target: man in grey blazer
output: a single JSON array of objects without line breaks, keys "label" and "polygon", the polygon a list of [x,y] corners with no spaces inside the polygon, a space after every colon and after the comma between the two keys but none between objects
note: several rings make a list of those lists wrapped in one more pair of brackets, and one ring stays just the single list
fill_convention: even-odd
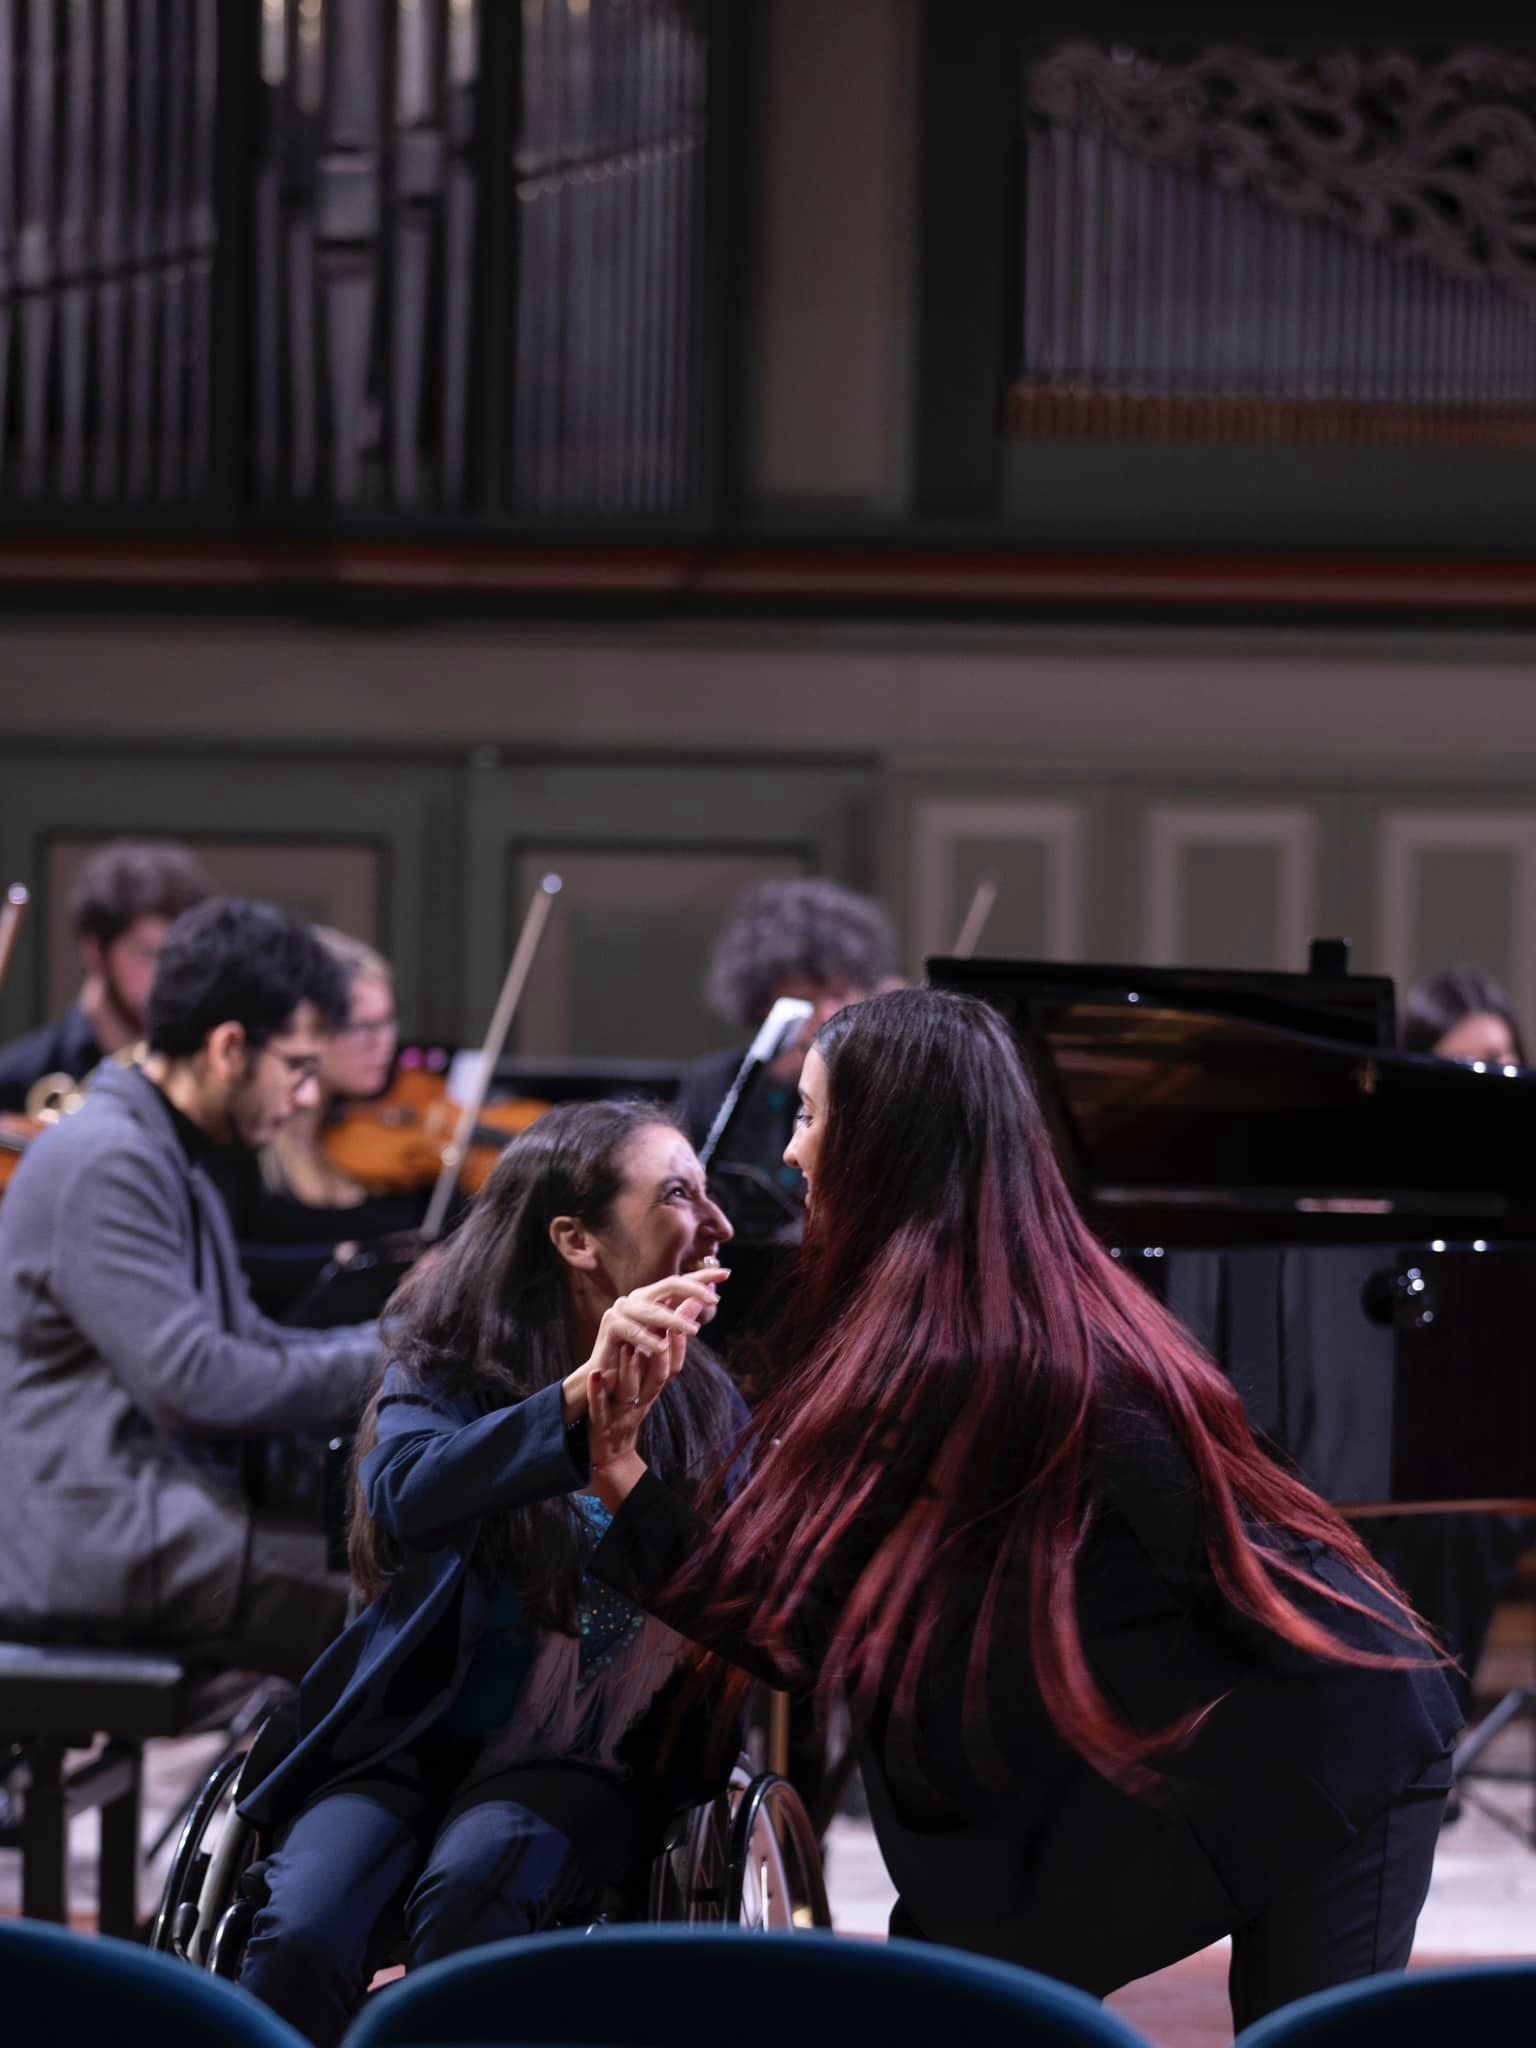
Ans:
[{"label": "man in grey blazer", "polygon": [[376,1325],[309,1333],[268,1323],[251,1305],[225,1210],[204,1163],[215,1145],[261,1146],[313,1093],[323,1034],[345,1018],[346,993],[335,966],[300,921],[270,905],[212,898],[175,921],[159,961],[147,1011],[149,1053],[141,1068],[103,1067],[81,1108],[32,1143],[0,1206],[0,1633],[45,1639],[180,1645],[233,1667],[298,1678],[344,1621],[346,1581],[326,1570],[319,1534],[264,1528],[254,1520],[242,1487],[242,1439],[347,1421],[361,1405],[380,1357]]}]

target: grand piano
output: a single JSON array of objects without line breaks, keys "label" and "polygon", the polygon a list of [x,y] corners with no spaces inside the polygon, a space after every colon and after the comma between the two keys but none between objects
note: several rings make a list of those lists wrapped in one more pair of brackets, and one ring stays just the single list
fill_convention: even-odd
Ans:
[{"label": "grand piano", "polygon": [[930,983],[986,999],[1017,1033],[1079,1205],[1114,1253],[1133,1267],[1230,1372],[1257,1427],[1289,1454],[1319,1493],[1357,1512],[1438,1504],[1506,1506],[1536,1502],[1536,1069],[1471,1067],[1396,1051],[1392,983],[1347,972],[1341,946],[1314,947],[1314,973],[1284,974],[958,959],[928,961]]}]

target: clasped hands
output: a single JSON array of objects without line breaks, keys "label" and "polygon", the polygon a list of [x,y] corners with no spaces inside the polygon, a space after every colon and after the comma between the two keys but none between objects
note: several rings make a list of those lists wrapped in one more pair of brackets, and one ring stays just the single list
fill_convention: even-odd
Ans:
[{"label": "clasped hands", "polygon": [[586,1415],[594,1491],[613,1510],[647,1469],[637,1447],[641,1426],[669,1381],[684,1368],[687,1346],[708,1309],[717,1304],[716,1286],[728,1277],[727,1269],[716,1264],[656,1281],[617,1298],[604,1313],[590,1358],[562,1383],[567,1423]]}]

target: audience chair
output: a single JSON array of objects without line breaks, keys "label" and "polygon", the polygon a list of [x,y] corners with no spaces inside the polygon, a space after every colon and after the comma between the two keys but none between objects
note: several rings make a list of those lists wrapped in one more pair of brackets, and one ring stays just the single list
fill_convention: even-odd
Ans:
[{"label": "audience chair", "polygon": [[459,2045],[604,2043],[606,2048],[784,2048],[785,2040],[881,2040],[988,2048],[1149,2048],[1144,2038],[1083,1993],[1006,1964],[913,1942],[872,1943],[819,1934],[773,1934],[625,1925],[592,1933],[538,1935],[487,1947],[423,1968],[372,1998],[348,2035],[345,2048],[455,2048]]},{"label": "audience chair", "polygon": [[1448,2044],[1477,2044],[1477,2048],[1536,2041],[1536,1961],[1443,1968],[1372,1977],[1302,1998],[1256,2022],[1239,2036],[1234,2048],[1448,2048]]},{"label": "audience chair", "polygon": [[302,2037],[260,2003],[222,1981],[124,1941],[82,1935],[37,1921],[0,1921],[0,1982],[4,1988],[4,2038],[9,2048],[62,2048],[62,2044],[141,2043],[153,2048],[303,2048]]},{"label": "audience chair", "polygon": [[[0,1831],[0,1847],[20,1848],[22,1856],[22,1912],[31,1919],[65,1924],[67,1917],[67,1828],[73,1814],[97,1808],[100,1814],[99,1923],[102,1932],[130,1939],[136,1933],[143,1753],[146,1741],[227,1725],[238,1701],[250,1693],[254,1682],[248,1675],[196,1670],[169,1651],[82,1648],[0,1640],[0,1757],[9,1752],[8,1776],[16,1804]],[[89,1761],[67,1773],[64,1767],[66,1752],[90,1749],[100,1736],[108,1740]]]}]

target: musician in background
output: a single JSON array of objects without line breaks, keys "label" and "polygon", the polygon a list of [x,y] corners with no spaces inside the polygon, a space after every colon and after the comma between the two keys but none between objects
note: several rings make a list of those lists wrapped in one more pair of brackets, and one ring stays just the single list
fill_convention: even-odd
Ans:
[{"label": "musician in background", "polygon": [[[769,1069],[745,1103],[725,1147],[710,1165],[740,1237],[776,1236],[799,1215],[801,1175],[782,1158],[794,1128],[796,1089],[805,1047],[824,1022],[844,1006],[895,984],[898,954],[892,923],[881,905],[834,882],[818,877],[757,883],[740,894],[711,949],[704,990],[712,1009],[748,1040],[781,996],[808,1000],[813,1010],[796,1045]],[[741,1063],[745,1045],[697,1060],[684,1076],[675,1105],[692,1144],[701,1144]]]},{"label": "musician in background", "polygon": [[145,1005],[167,931],[174,919],[212,894],[212,882],[192,853],[178,843],[115,841],[85,861],[70,897],[70,921],[85,978],[70,1010],[0,1049],[0,1111],[23,1112],[35,1083],[58,1073],[81,1082],[106,1058],[132,1046],[142,1037]]},{"label": "musician in background", "polygon": [[229,1205],[253,1298],[262,1312],[281,1319],[329,1263],[352,1246],[418,1227],[431,1192],[428,1185],[405,1193],[381,1192],[348,1174],[326,1151],[326,1132],[348,1103],[370,1101],[389,1087],[399,1042],[393,971],[383,956],[365,942],[327,926],[315,926],[312,934],[343,976],[347,1005],[344,1023],[321,1044],[314,1097],[301,1105],[260,1152],[238,1151],[217,1164],[216,1177]]},{"label": "musician in background", "polygon": [[[1522,1552],[1532,1541],[1533,1525],[1528,1517],[1495,1512],[1371,1517],[1361,1522],[1361,1533],[1460,1666],[1449,1673],[1464,1712],[1472,1710],[1475,1674],[1497,1606],[1513,1578]],[[1509,994],[1500,982],[1480,969],[1465,965],[1434,972],[1414,984],[1404,999],[1400,1035],[1404,1051],[1493,1066],[1528,1065],[1521,1029]]]},{"label": "musician in background", "polygon": [[1467,1062],[1482,1060],[1489,1065],[1528,1065],[1523,1039],[1509,994],[1499,982],[1478,968],[1461,966],[1432,973],[1415,983],[1405,996],[1400,1034],[1403,1050]]},{"label": "musician in background", "polygon": [[227,1215],[206,1171],[215,1146],[266,1146],[295,1111],[313,1099],[325,1034],[347,1014],[337,966],[298,920],[271,905],[213,898],[184,914],[167,935],[147,1004],[148,1055],[141,1067],[104,1066],[79,1111],[42,1133],[27,1150],[0,1210],[0,1629],[29,1637],[175,1644],[214,1664],[298,1678],[345,1621],[346,1580],[326,1569],[323,1535],[256,1523],[246,1491],[245,1447],[272,1432],[347,1422],[361,1407],[380,1356],[376,1326],[322,1333],[282,1330],[257,1314],[244,1288]]}]

